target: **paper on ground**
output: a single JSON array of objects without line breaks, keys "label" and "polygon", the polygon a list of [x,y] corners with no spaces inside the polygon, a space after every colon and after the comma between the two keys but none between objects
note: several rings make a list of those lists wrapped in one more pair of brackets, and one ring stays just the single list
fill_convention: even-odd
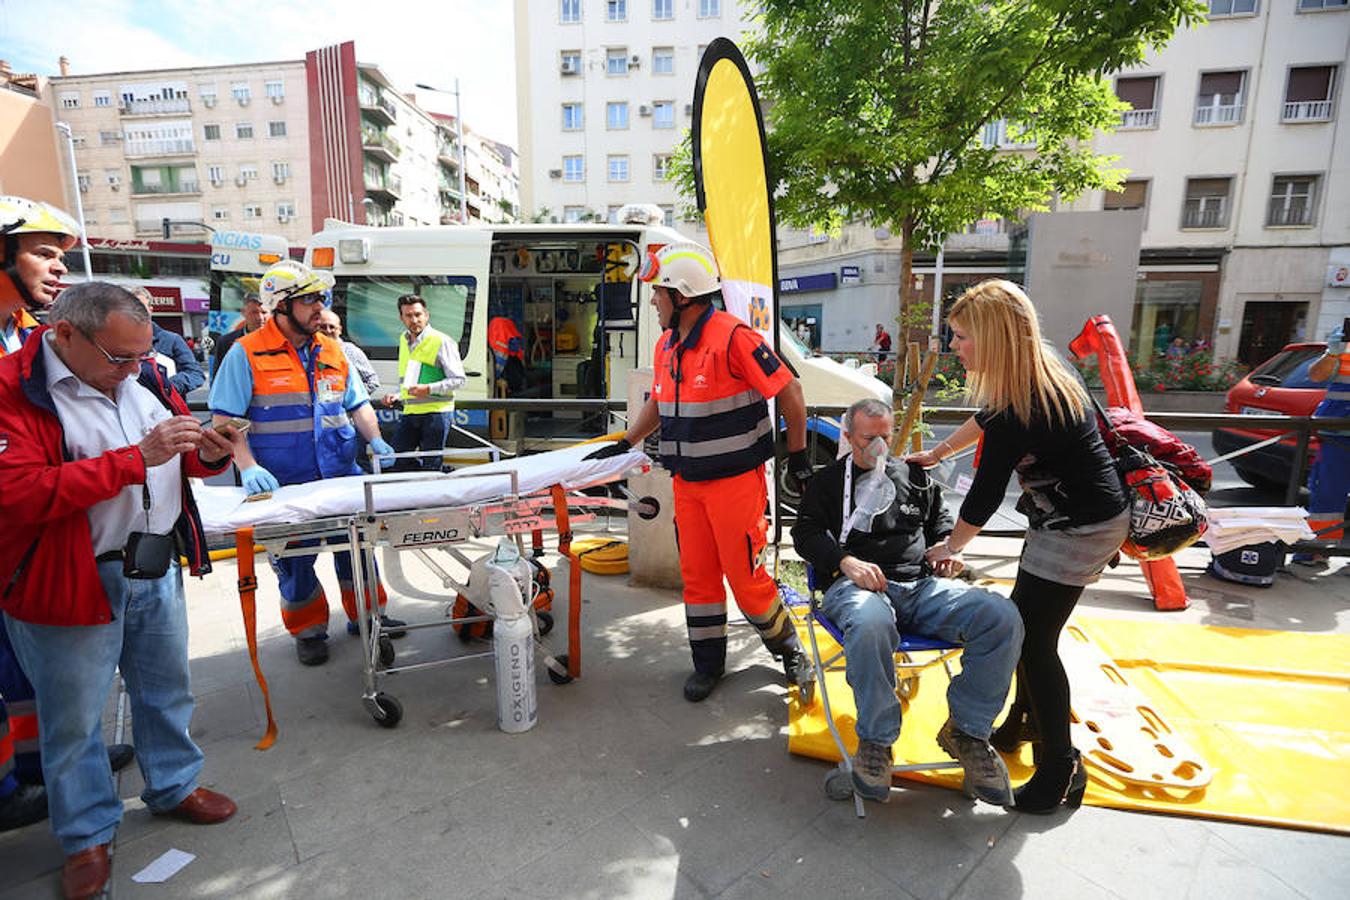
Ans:
[{"label": "paper on ground", "polygon": [[167,881],[184,867],[195,859],[195,854],[188,853],[177,849],[170,849],[131,877],[133,881],[139,883],[162,883]]}]

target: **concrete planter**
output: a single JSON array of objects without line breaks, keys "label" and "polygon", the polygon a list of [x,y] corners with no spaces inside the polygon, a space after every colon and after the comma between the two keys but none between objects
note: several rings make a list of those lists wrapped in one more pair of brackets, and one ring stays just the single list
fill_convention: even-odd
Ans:
[{"label": "concrete planter", "polygon": [[[1212,391],[1169,391],[1165,392],[1141,391],[1140,397],[1146,412],[1223,413],[1226,392]],[[1104,392],[1099,389],[1094,389],[1093,394],[1105,405]]]}]

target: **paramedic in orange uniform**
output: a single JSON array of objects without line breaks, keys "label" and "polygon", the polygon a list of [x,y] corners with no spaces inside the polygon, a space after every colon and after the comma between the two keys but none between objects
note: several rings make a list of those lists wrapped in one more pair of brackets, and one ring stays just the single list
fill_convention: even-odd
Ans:
[{"label": "paramedic in orange uniform", "polygon": [[648,255],[641,278],[652,284],[653,302],[666,329],[655,348],[653,394],[635,417],[623,438],[591,455],[598,459],[626,452],[660,425],[660,457],[673,477],[675,522],[694,671],[684,683],[684,697],[692,703],[707,699],[724,673],[727,633],[726,578],[740,608],[775,658],[782,660],[789,683],[807,689],[813,677],[791,621],[760,558],[767,542],[765,463],[773,456],[775,431],[766,400],[774,397],[787,424],[790,476],[801,481],[811,475],[806,453],[806,417],[802,390],[796,377],[756,332],[738,318],[713,306],[720,293],[718,270],[711,252],[698,244],[679,241]]}]

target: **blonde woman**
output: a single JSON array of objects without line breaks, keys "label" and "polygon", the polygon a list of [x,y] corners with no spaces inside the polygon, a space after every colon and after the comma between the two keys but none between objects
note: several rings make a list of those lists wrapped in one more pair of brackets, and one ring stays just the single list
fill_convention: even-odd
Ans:
[{"label": "blonde woman", "polygon": [[967,389],[981,409],[949,438],[909,459],[930,466],[980,440],[982,447],[975,478],[950,537],[929,549],[927,557],[932,564],[962,551],[998,508],[1010,476],[1016,472],[1023,490],[1016,507],[1027,516],[1029,525],[1012,597],[1022,616],[1025,633],[1018,670],[1018,695],[1007,719],[990,740],[1001,749],[1014,749],[1019,742],[1034,733],[1036,774],[1015,792],[1015,809],[1041,813],[1079,804],[1087,781],[1079,753],[1071,746],[1069,726],[1069,686],[1057,649],[1060,632],[1086,585],[1095,581],[1127,536],[1129,517],[1121,482],[1101,438],[1087,392],[1071,368],[1043,343],[1037,314],[1029,298],[1015,283],[992,279],[967,290],[950,309],[951,346],[967,371]]}]

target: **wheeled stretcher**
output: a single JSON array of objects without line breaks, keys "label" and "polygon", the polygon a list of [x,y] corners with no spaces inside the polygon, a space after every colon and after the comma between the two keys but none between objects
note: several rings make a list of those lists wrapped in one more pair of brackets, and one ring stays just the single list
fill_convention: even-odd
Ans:
[{"label": "wheeled stretcher", "polygon": [[[626,506],[627,501],[577,493],[582,489],[616,481],[650,466],[649,457],[637,450],[603,460],[584,460],[595,445],[583,445],[517,459],[470,467],[446,474],[383,474],[346,477],[283,487],[266,500],[249,502],[242,488],[207,486],[196,491],[206,531],[217,538],[233,536],[239,551],[241,603],[255,668],[268,708],[268,733],[259,746],[270,746],[276,734],[267,687],[256,658],[253,547],[260,544],[275,557],[311,555],[322,550],[351,550],[357,598],[378,596],[375,551],[381,549],[386,579],[397,594],[449,604],[464,589],[430,553],[439,550],[465,566],[469,561],[455,545],[474,539],[504,535],[515,539],[523,552],[523,535],[557,530],[560,554],[569,559],[567,651],[543,659],[552,681],[561,685],[581,675],[580,615],[581,570],[570,550],[573,524],[595,518],[597,512]],[[357,616],[363,651],[362,703],[379,724],[393,728],[403,716],[398,700],[379,689],[383,676],[493,655],[487,650],[398,667],[392,642],[373,604]],[[450,592],[443,596],[413,588],[404,575],[399,554],[416,553]],[[399,627],[408,630],[450,626],[489,617],[446,618]],[[535,618],[536,636],[548,631],[549,621],[543,629]]]}]

